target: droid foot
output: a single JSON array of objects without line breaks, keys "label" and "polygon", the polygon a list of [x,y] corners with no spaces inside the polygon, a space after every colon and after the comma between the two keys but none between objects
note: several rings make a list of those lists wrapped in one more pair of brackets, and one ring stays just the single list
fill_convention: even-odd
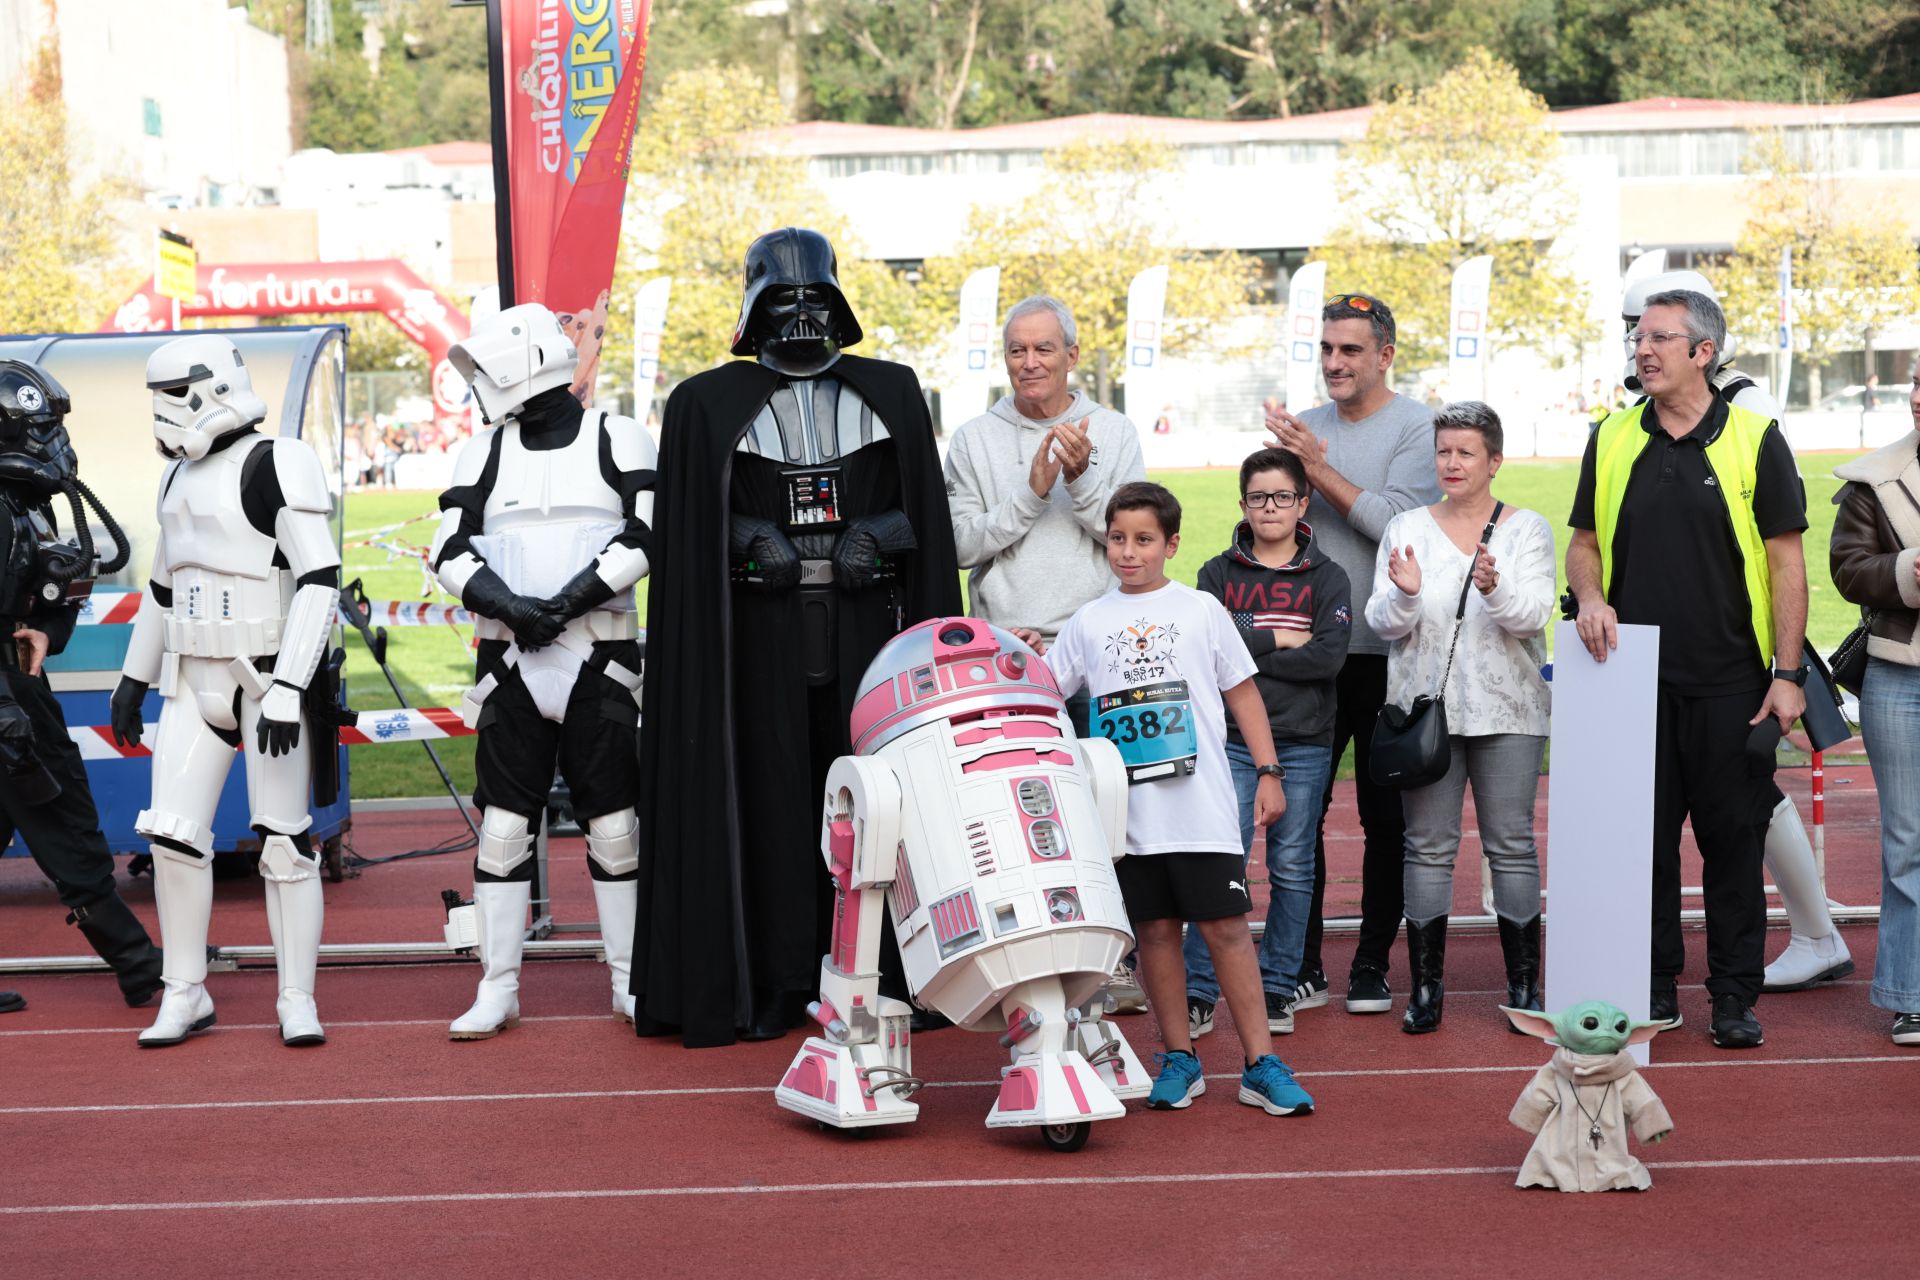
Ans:
[{"label": "droid foot", "polygon": [[1127,1101],[1146,1097],[1152,1088],[1152,1079],[1139,1058],[1115,1024],[1102,1018],[1084,1015],[1076,1028],[1073,1044],[1116,1098]]},{"label": "droid foot", "polygon": [[918,1118],[918,1105],[909,1100],[921,1082],[888,1060],[887,1050],[879,1043],[840,1045],[820,1037],[808,1037],[776,1090],[777,1105],[836,1128],[856,1128],[909,1122]]},{"label": "droid foot", "polygon": [[1078,1051],[1070,1050],[1023,1054],[1005,1072],[996,1101],[986,1120],[987,1127],[1056,1126],[1120,1118],[1125,1115],[1125,1107]]}]

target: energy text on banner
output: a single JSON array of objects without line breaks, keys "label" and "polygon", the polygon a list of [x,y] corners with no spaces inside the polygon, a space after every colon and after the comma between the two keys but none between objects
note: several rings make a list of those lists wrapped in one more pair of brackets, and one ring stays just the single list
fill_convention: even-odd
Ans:
[{"label": "energy text on banner", "polygon": [[608,304],[645,57],[650,0],[497,0],[502,10],[507,106],[506,135],[512,221],[513,298],[516,303],[542,302],[557,315],[579,352],[573,391],[590,404],[608,315]]}]

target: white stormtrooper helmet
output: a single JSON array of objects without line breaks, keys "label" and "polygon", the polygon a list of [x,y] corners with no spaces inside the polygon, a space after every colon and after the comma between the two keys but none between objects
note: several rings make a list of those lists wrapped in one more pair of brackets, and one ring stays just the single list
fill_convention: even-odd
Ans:
[{"label": "white stormtrooper helmet", "polygon": [[513,413],[540,392],[570,385],[579,355],[552,312],[542,304],[531,303],[514,306],[497,314],[447,352],[450,363],[471,385],[486,422],[494,423]]},{"label": "white stormtrooper helmet", "polygon": [[159,452],[167,458],[196,460],[204,457],[215,440],[239,430],[251,429],[266,418],[269,407],[251,386],[250,375],[235,344],[215,334],[202,334],[170,341],[153,352],[147,366],[147,387],[153,392],[154,430]]}]

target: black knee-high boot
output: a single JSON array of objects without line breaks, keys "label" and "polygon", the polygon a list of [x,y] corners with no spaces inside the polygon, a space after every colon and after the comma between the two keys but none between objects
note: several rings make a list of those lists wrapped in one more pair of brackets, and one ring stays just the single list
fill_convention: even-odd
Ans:
[{"label": "black knee-high boot", "polygon": [[[1502,916],[1497,919],[1507,977],[1507,1007],[1539,1011],[1542,1007],[1539,978],[1541,922],[1539,915],[1525,922],[1515,923]],[[1519,1034],[1523,1033],[1509,1022],[1509,1030]]]},{"label": "black knee-high boot", "polygon": [[161,990],[161,952],[153,944],[145,928],[117,893],[110,893],[86,905],[76,907],[68,914],[68,921],[78,927],[92,949],[113,968],[125,1002],[131,1007],[144,1006]]},{"label": "black knee-high boot", "polygon": [[1442,915],[1422,924],[1407,921],[1407,935],[1412,992],[1403,1020],[1403,1030],[1409,1034],[1423,1034],[1437,1030],[1441,1022],[1444,995],[1443,980],[1448,916]]}]

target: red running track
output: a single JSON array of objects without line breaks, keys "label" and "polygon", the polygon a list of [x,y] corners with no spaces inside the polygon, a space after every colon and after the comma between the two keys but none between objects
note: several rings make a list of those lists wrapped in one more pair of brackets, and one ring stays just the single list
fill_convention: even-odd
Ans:
[{"label": "red running track", "polygon": [[[466,1005],[477,970],[471,963],[326,969],[319,996],[331,1043],[299,1053],[277,1045],[268,970],[213,975],[220,1028],[173,1050],[137,1052],[131,1038],[151,1013],[123,1009],[103,976],[20,977],[32,1008],[0,1019],[0,1146],[8,1155],[0,1218],[9,1275],[34,1276],[553,1274],[977,1275],[996,1269],[1078,1276],[1243,1274],[1268,1267],[1346,1275],[1506,1275],[1568,1259],[1634,1258],[1654,1274],[1890,1274],[1920,1187],[1920,1053],[1894,1048],[1866,994],[1874,931],[1849,927],[1860,974],[1837,987],[1762,1001],[1768,1045],[1745,1055],[1708,1046],[1703,992],[1682,991],[1690,1026],[1659,1038],[1648,1077],[1676,1119],[1674,1137],[1648,1152],[1653,1193],[1573,1198],[1510,1186],[1529,1141],[1504,1115],[1546,1050],[1497,1022],[1498,942],[1466,934],[1450,946],[1448,1021],[1433,1037],[1404,1037],[1394,1016],[1350,1017],[1337,1004],[1351,942],[1330,939],[1335,1004],[1305,1013],[1279,1048],[1320,1103],[1316,1116],[1282,1120],[1234,1103],[1237,1048],[1230,1017],[1201,1046],[1211,1091],[1185,1113],[1143,1113],[1099,1126],[1084,1152],[1056,1156],[1025,1134],[983,1128],[1000,1053],[991,1038],[950,1030],[919,1038],[915,1066],[930,1079],[918,1124],[859,1137],[827,1132],[774,1107],[770,1091],[800,1039],[698,1052],[635,1037],[608,1015],[605,968],[583,960],[530,963],[523,984],[524,1026],[493,1041],[449,1044],[443,1025]],[[329,890],[329,937],[431,938],[439,927],[438,888],[464,884],[463,857],[382,866]],[[50,892],[11,859],[0,868],[0,932],[11,954],[71,951]],[[1868,870],[1864,791],[1836,803],[1832,885],[1840,899]],[[355,834],[363,854],[390,852],[439,837],[452,815],[362,817]],[[257,884],[222,883],[216,930],[229,943],[265,941]],[[562,918],[590,918],[578,843],[557,843],[556,888]],[[1336,883],[1357,877],[1358,840],[1335,840]],[[1143,1056],[1157,1048],[1150,1016],[1119,1022]],[[1689,934],[1693,980],[1704,970],[1698,932]],[[128,895],[151,920],[150,888]]]}]

